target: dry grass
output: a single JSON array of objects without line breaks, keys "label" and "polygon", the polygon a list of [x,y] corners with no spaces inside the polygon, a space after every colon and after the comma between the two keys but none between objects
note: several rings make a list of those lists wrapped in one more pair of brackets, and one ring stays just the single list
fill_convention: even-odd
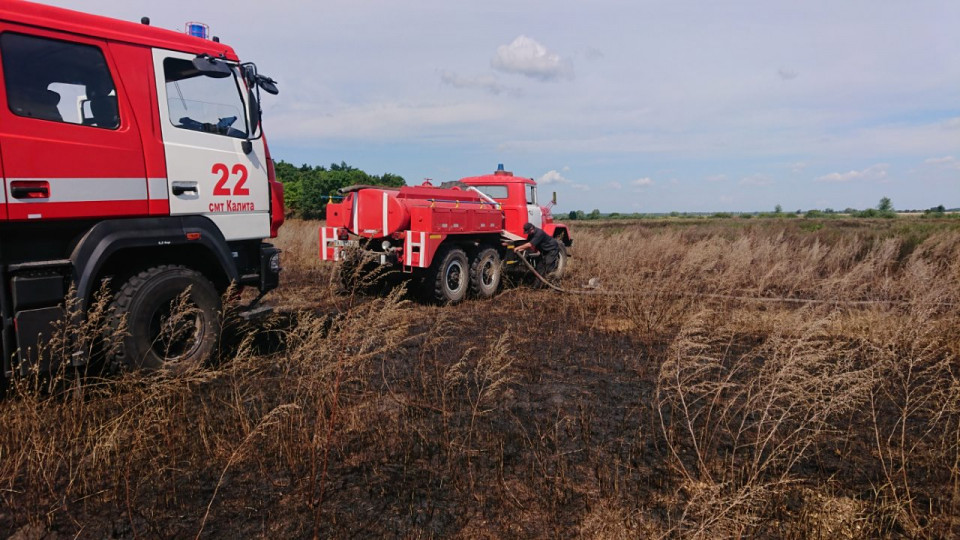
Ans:
[{"label": "dry grass", "polygon": [[[178,374],[78,377],[67,368],[51,381],[23,378],[0,406],[0,531],[92,537],[586,537],[595,538],[764,536],[797,538],[948,537],[960,533],[960,230],[949,222],[825,222],[823,228],[772,220],[578,225],[570,287],[597,276],[606,294],[567,296],[523,286],[492,299],[443,308],[414,304],[401,293],[373,298],[339,293],[332,268],[317,261],[316,223],[294,221],[283,228],[284,285],[272,301],[302,311],[250,327],[235,322],[223,361],[211,367]],[[748,300],[743,297],[817,300],[809,304]],[[63,331],[70,340],[94,334],[96,328]],[[68,357],[76,348],[57,345],[55,356]]]}]

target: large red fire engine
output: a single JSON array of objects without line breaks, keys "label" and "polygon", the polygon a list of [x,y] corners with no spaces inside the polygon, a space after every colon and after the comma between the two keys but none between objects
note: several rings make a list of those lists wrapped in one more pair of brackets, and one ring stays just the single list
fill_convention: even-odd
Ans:
[{"label": "large red fire engine", "polygon": [[[112,285],[116,320],[126,319],[128,329],[114,360],[129,367],[155,367],[172,360],[195,361],[208,356],[219,340],[221,295],[231,282],[268,291],[278,286],[279,251],[262,239],[275,236],[283,220],[283,197],[260,126],[260,89],[276,94],[276,85],[224,44],[150,26],[146,19],[137,24],[21,1],[1,0],[0,7],[0,166],[4,183],[0,195],[0,314],[2,318],[3,373],[6,378],[41,361],[41,369],[52,368],[37,351],[49,334],[52,322],[60,319],[71,282],[81,302],[88,302],[106,278]],[[172,299],[186,290],[195,309],[186,336],[171,344],[160,335]]]},{"label": "large red fire engine", "polygon": [[469,289],[479,297],[492,297],[501,285],[501,262],[513,255],[507,246],[522,239],[524,223],[530,222],[560,242],[560,272],[566,264],[566,248],[573,243],[567,226],[553,221],[549,207],[537,205],[537,183],[531,179],[515,176],[500,165],[494,174],[465,178],[436,187],[430,184],[392,188],[357,186],[345,189],[343,202],[327,204],[327,225],[320,228],[320,258],[327,261],[343,261],[342,276],[353,272],[358,259],[370,261],[398,271],[393,273],[415,280],[424,296],[440,303],[455,303],[464,299]]}]

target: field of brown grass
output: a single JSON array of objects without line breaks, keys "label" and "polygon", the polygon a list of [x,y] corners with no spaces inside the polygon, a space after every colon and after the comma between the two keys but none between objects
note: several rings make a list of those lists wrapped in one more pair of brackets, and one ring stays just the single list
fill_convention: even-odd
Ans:
[{"label": "field of brown grass", "polygon": [[126,374],[103,379],[65,375],[52,395],[21,379],[0,407],[0,532],[27,538],[124,538],[497,537],[674,538],[773,537],[783,538],[948,537],[960,535],[960,223],[932,220],[744,220],[732,219],[575,223],[569,289],[598,277],[600,294],[569,295],[513,284],[495,298],[443,308],[415,303],[400,293],[365,298],[339,293],[333,269],[317,260],[316,223],[293,221],[283,227],[278,243],[284,250],[283,286],[267,299],[285,312],[255,326],[233,323],[217,365],[171,375]]}]

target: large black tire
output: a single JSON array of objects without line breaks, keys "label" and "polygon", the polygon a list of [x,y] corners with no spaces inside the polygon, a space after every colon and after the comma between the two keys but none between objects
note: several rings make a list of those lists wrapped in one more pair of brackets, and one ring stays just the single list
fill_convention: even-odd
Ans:
[{"label": "large black tire", "polygon": [[[185,371],[203,364],[211,357],[217,346],[221,330],[221,299],[214,285],[199,272],[178,265],[164,265],[148,269],[130,278],[121,288],[113,302],[114,327],[119,329],[122,320],[126,320],[126,327],[117,347],[109,356],[118,367],[133,370],[154,370],[163,369],[175,372]],[[178,314],[173,305],[181,294],[188,290],[184,309]]]},{"label": "large black tire", "polygon": [[428,299],[443,305],[450,305],[458,303],[465,298],[469,287],[469,268],[467,256],[463,249],[457,248],[441,247],[434,256],[433,262],[428,270],[424,284]]},{"label": "large black tire", "polygon": [[481,298],[489,298],[495,295],[500,287],[502,275],[502,270],[501,259],[498,251],[494,248],[486,248],[481,250],[471,262],[470,273],[470,287],[473,294]]},{"label": "large black tire", "polygon": [[549,273],[549,277],[557,280],[562,279],[568,270],[569,258],[565,245],[560,242],[556,269]]}]

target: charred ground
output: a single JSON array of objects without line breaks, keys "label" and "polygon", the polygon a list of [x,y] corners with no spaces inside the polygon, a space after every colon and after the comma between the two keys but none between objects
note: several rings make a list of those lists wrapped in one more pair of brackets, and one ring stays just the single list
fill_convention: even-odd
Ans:
[{"label": "charred ground", "polygon": [[[510,285],[497,298],[442,308],[418,304],[398,294],[375,297],[342,294],[331,269],[316,260],[316,222],[293,222],[283,228],[284,286],[272,299],[285,313],[254,327],[237,323],[218,365],[173,376],[135,375],[65,382],[58,396],[35,391],[23,380],[0,406],[0,531],[40,537],[346,537],[668,537],[767,536],[805,538],[952,536],[960,533],[960,235],[956,221],[915,220],[839,221],[733,219],[583,224],[576,228],[570,287],[598,276],[604,294],[569,295]],[[789,303],[753,298],[814,300]]]}]

